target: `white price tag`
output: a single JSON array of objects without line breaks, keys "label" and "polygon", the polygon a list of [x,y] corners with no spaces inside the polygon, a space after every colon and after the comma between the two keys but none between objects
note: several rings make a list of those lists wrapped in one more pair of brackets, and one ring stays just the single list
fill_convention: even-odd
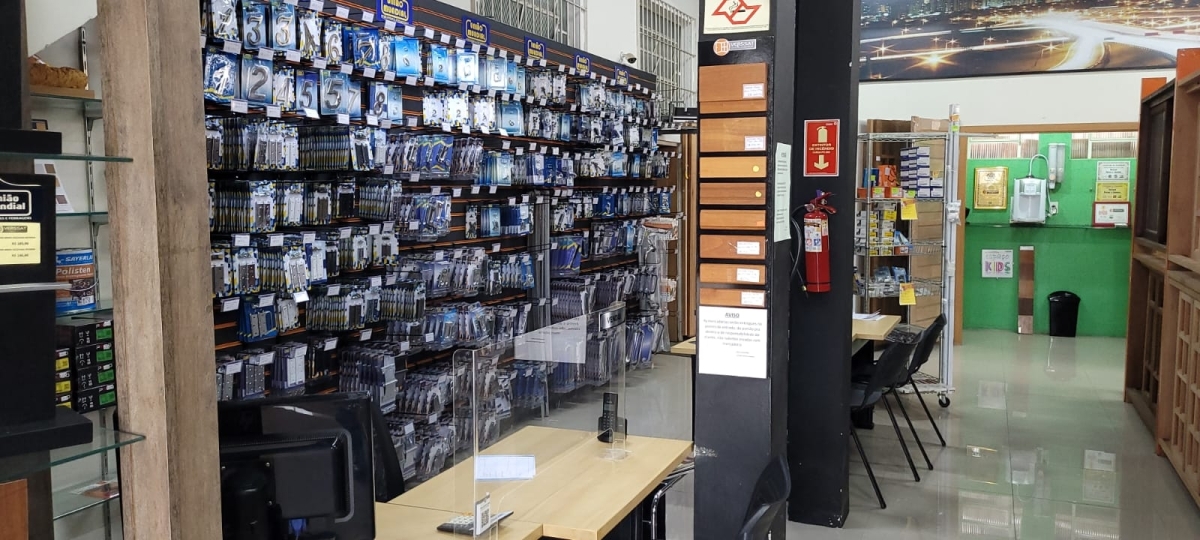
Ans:
[{"label": "white price tag", "polygon": [[760,281],[761,275],[760,271],[756,269],[738,268],[736,271],[736,281],[740,282],[757,283]]},{"label": "white price tag", "polygon": [[441,186],[432,186],[431,189],[431,194],[436,195],[440,194],[441,192]]},{"label": "white price tag", "polygon": [[362,14],[362,21],[370,23],[375,21],[375,13],[371,11],[364,10]]},{"label": "white price tag", "polygon": [[233,241],[233,245],[236,247],[248,247],[250,244],[250,234],[234,234],[232,237]]},{"label": "white price tag", "polygon": [[455,39],[455,47],[459,49],[461,49],[465,48],[466,44],[465,40],[460,38],[456,38],[458,39]]},{"label": "white price tag", "polygon": [[490,186],[489,189],[489,194],[496,194],[497,192],[497,186]]},{"label": "white price tag", "polygon": [[275,52],[274,50],[269,48],[264,47],[259,49],[258,54],[258,58],[268,60],[273,60]]},{"label": "white price tag", "polygon": [[376,235],[380,234],[381,230],[381,224],[368,224],[369,235]]},{"label": "white price tag", "polygon": [[325,340],[325,349],[323,350],[329,351],[333,350],[337,348],[338,341],[338,337],[333,337]]},{"label": "white price tag", "polygon": [[411,26],[405,26],[404,30],[404,34],[409,37],[414,37],[415,35],[415,27]]},{"label": "white price tag", "polygon": [[352,235],[352,227],[343,227],[339,229],[339,239],[349,239]]},{"label": "white price tag", "polygon": [[462,192],[462,188],[458,187],[456,187],[452,189],[452,196],[455,197],[460,197]]},{"label": "white price tag", "polygon": [[337,114],[337,124],[348,125],[349,123],[349,115],[345,113]]},{"label": "white price tag", "polygon": [[524,148],[521,148],[519,147],[515,149],[515,154],[519,156],[524,154]]},{"label": "white price tag", "polygon": [[463,125],[461,128],[461,132],[469,135],[471,132],[470,126],[468,125]]},{"label": "white price tag", "polygon": [[385,129],[389,129],[393,127],[392,122],[390,119],[380,119],[380,127]]},{"label": "white price tag", "polygon": [[418,182],[420,179],[420,174],[419,172],[415,172],[410,174],[409,179],[410,182]]},{"label": "white price tag", "polygon": [[385,285],[392,286],[390,285],[395,285],[397,277],[395,274],[390,274],[390,273],[386,275],[385,280]]},{"label": "white price tag", "polygon": [[340,293],[340,285],[329,285],[326,290],[328,296],[338,296]]},{"label": "white price tag", "polygon": [[746,136],[744,139],[744,151],[766,151],[766,136]]},{"label": "white price tag", "polygon": [[316,238],[316,232],[303,232],[302,235],[302,240],[304,244],[309,244],[309,245],[314,243]]},{"label": "white price tag", "polygon": [[407,85],[413,86],[417,85],[417,78],[414,76],[407,76],[404,83]]},{"label": "white price tag", "polygon": [[411,221],[410,223],[409,221],[409,230],[419,230],[420,226],[419,222],[415,221]]},{"label": "white price tag", "polygon": [[235,297],[233,298],[228,298],[223,300],[221,304],[221,312],[228,312],[233,311],[239,308],[240,304],[240,298]]},{"label": "white price tag", "polygon": [[472,186],[471,190],[471,194],[479,194],[480,192],[480,186]]},{"label": "white price tag", "polygon": [[317,58],[313,59],[313,69],[326,69],[328,65],[327,61],[322,58]]},{"label": "white price tag", "polygon": [[527,195],[522,195],[522,203],[526,203],[525,204],[529,203],[530,199],[530,195],[526,194]]},{"label": "white price tag", "polygon": [[427,39],[434,39],[435,35],[435,31],[431,28],[424,28],[424,37]]},{"label": "white price tag", "polygon": [[532,96],[526,96],[525,101],[526,103],[531,104],[534,102],[534,97]]},{"label": "white price tag", "polygon": [[316,109],[304,109],[304,113],[305,117],[312,119],[319,119],[319,115]]},{"label": "white price tag", "polygon": [[323,11],[324,4],[324,0],[310,0],[308,6],[310,10],[317,11]]},{"label": "white price tag", "polygon": [[262,308],[269,307],[273,305],[275,301],[275,294],[268,294],[266,295],[260,295],[258,299],[258,307]]},{"label": "white price tag", "polygon": [[248,103],[244,100],[232,100],[230,103],[230,107],[233,112],[240,113],[248,113]]},{"label": "white price tag", "polygon": [[289,50],[285,52],[285,59],[290,62],[301,62],[301,53],[296,50]]},{"label": "white price tag", "polygon": [[242,43],[235,41],[225,41],[223,45],[223,51],[227,53],[234,54],[240,54],[242,49]]},{"label": "white price tag", "polygon": [[393,21],[389,20],[385,20],[384,26],[387,31],[391,32],[395,31],[396,27],[396,23]]},{"label": "white price tag", "polygon": [[508,200],[508,205],[510,205],[511,206],[516,204],[516,198],[514,197],[509,197]]},{"label": "white price tag", "polygon": [[493,242],[491,251],[494,253],[498,253],[499,252],[501,248],[501,244],[499,243],[494,243]]},{"label": "white price tag", "polygon": [[366,341],[370,340],[373,334],[373,329],[368,328],[364,329],[360,332],[360,341]]},{"label": "white price tag", "polygon": [[[566,70],[566,66],[561,64],[558,66],[558,70],[559,72],[563,72]],[[545,64],[543,60],[543,62],[543,67]]]},{"label": "white price tag", "polygon": [[481,45],[477,44],[472,44],[471,48],[472,52],[479,53],[481,49]]},{"label": "white price tag", "polygon": [[747,306],[754,306],[761,307],[765,305],[765,293],[761,292],[752,292],[746,291],[741,293],[741,304]]},{"label": "white price tag", "polygon": [[372,68],[368,67],[369,68],[364,68],[363,73],[364,77],[369,78],[375,78],[377,72],[376,68]]},{"label": "white price tag", "polygon": [[276,105],[268,105],[266,108],[266,116],[269,118],[280,118],[282,112],[280,106]]},{"label": "white price tag", "polygon": [[514,55],[513,60],[514,62],[520,64],[523,58],[523,56],[522,55]]},{"label": "white price tag", "polygon": [[395,79],[395,72],[391,70],[386,70],[384,73],[384,80],[387,81],[394,81]]},{"label": "white price tag", "polygon": [[335,13],[336,17],[345,19],[349,19],[349,9],[343,6],[339,5],[335,7]]},{"label": "white price tag", "polygon": [[535,204],[543,204],[544,200],[544,197],[540,196],[537,196],[535,200]]},{"label": "white price tag", "polygon": [[369,281],[371,287],[378,287],[382,286],[382,276],[372,276]]},{"label": "white price tag", "polygon": [[419,120],[415,117],[407,117],[406,120],[406,125],[411,128],[412,127],[416,127]]},{"label": "white price tag", "polygon": [[435,82],[433,78],[429,77],[427,77],[424,81],[424,85],[428,87],[430,87],[434,86]]},{"label": "white price tag", "polygon": [[443,131],[449,133],[452,131],[451,125],[448,123],[443,123],[441,126]]},{"label": "white price tag", "polygon": [[451,40],[452,36],[448,34],[443,33],[440,38],[440,42],[443,44],[449,44]]},{"label": "white price tag", "polygon": [[284,235],[280,234],[273,234],[268,236],[269,246],[272,247],[282,247],[284,242]]},{"label": "white price tag", "polygon": [[353,64],[342,64],[339,69],[341,73],[349,75],[353,72]]},{"label": "white price tag", "polygon": [[309,301],[309,295],[307,291],[299,291],[301,292],[294,293],[293,296],[294,301],[298,304],[300,303],[304,303]]},{"label": "white price tag", "polygon": [[[433,333],[426,333],[424,337],[425,337],[426,342],[431,342],[435,339],[435,334]],[[431,415],[431,418],[434,418],[436,422],[436,413],[435,415]]]},{"label": "white price tag", "polygon": [[509,54],[510,53],[506,50],[500,50],[499,52],[499,56],[503,59],[507,59]]},{"label": "white price tag", "polygon": [[374,115],[369,114],[365,116],[367,125],[374,126],[378,126],[379,122],[378,117]]},{"label": "white price tag", "polygon": [[[438,413],[433,413],[428,416],[428,423],[433,424],[438,424]],[[432,341],[434,336],[433,334],[427,334],[427,341]]]},{"label": "white price tag", "polygon": [[386,175],[390,175],[394,174],[394,165],[386,165],[384,168],[384,174]]}]

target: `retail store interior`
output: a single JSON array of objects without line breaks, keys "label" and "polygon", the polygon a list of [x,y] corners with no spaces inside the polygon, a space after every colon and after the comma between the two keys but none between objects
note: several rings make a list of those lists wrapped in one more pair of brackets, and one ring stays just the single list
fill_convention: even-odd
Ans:
[{"label": "retail store interior", "polygon": [[1200,533],[1200,63],[1200,12],[1187,2],[884,0],[65,0],[0,0],[0,372],[0,540],[433,540],[942,539],[1197,539]]}]

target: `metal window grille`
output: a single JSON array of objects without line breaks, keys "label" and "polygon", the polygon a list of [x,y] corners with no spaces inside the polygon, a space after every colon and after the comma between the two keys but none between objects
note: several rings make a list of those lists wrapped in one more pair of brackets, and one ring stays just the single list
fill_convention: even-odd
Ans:
[{"label": "metal window grille", "polygon": [[481,15],[541,37],[579,49],[586,49],[586,0],[472,0],[472,11]]},{"label": "metal window grille", "polygon": [[1106,132],[1104,133],[1078,133],[1072,135],[1072,157],[1079,159],[1106,159],[1137,158],[1138,132]]},{"label": "metal window grille", "polygon": [[968,159],[995,159],[1018,158],[1028,158],[1038,154],[1039,134],[1006,134],[992,137],[971,137],[968,142]]},{"label": "metal window grille", "polygon": [[668,116],[675,107],[696,107],[697,97],[697,26],[695,18],[661,0],[638,0],[639,55],[637,67],[656,76],[658,92],[664,101],[662,109]]}]

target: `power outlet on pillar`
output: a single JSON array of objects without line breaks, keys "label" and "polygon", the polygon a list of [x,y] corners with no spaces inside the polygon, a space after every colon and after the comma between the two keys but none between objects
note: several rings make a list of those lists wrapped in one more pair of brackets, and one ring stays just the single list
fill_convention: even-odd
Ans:
[{"label": "power outlet on pillar", "polygon": [[1058,214],[1059,210],[1059,203],[1052,200],[1049,204],[1049,215],[1054,216]]}]

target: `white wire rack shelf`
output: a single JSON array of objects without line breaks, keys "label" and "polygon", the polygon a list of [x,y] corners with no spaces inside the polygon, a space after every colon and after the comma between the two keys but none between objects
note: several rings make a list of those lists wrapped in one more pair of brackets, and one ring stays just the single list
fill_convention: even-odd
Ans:
[{"label": "white wire rack shelf", "polygon": [[856,248],[856,255],[872,257],[895,257],[941,255],[944,247],[941,243],[883,244],[873,243],[867,246],[859,239]]},{"label": "white wire rack shelf", "polygon": [[[857,295],[869,298],[899,298],[901,291],[901,283],[892,280],[884,281],[872,281],[857,286]],[[914,279],[912,283],[916,297],[940,297],[942,293],[942,284],[932,280]]]}]

